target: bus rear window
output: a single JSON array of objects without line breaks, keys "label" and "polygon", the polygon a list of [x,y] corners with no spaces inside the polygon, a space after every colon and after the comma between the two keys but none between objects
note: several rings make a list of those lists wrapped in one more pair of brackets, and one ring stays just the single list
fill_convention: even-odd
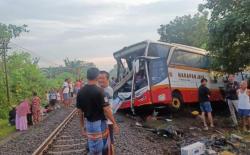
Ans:
[{"label": "bus rear window", "polygon": [[209,64],[208,60],[208,56],[194,53],[180,50],[176,50],[178,51],[174,51],[174,52],[171,59],[171,64],[179,65],[191,67],[204,69],[208,69]]},{"label": "bus rear window", "polygon": [[166,45],[162,44],[152,43],[150,43],[148,50],[148,56],[156,57],[167,58],[167,57],[169,53],[170,47]]}]

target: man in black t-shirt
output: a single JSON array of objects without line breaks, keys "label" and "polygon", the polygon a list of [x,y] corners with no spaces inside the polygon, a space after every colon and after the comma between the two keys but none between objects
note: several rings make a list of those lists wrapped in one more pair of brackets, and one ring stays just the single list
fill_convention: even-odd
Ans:
[{"label": "man in black t-shirt", "polygon": [[95,154],[99,154],[106,155],[110,148],[108,141],[109,132],[108,127],[106,120],[108,119],[113,123],[115,132],[119,132],[119,128],[117,124],[114,119],[112,112],[112,109],[110,108],[108,98],[104,96],[104,93],[102,89],[97,86],[97,78],[99,74],[99,70],[96,68],[92,68],[88,69],[87,74],[88,84],[83,87],[79,92],[77,96],[77,108],[79,109],[80,117],[80,124],[82,132],[82,134],[87,136],[88,140],[88,146],[90,155]]},{"label": "man in black t-shirt", "polygon": [[207,85],[207,79],[203,78],[202,80],[201,78],[201,86],[200,86],[198,91],[199,95],[200,108],[202,113],[202,117],[204,126],[204,130],[208,130],[208,127],[206,121],[206,114],[207,112],[209,123],[210,123],[210,127],[214,127],[214,125],[212,115],[212,109],[210,101],[210,92],[206,85]]}]

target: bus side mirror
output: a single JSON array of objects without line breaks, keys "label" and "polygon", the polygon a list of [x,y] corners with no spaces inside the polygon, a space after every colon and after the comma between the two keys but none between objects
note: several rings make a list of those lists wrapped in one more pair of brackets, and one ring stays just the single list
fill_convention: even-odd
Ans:
[{"label": "bus side mirror", "polygon": [[139,68],[140,66],[139,65],[140,63],[138,59],[134,62],[134,67],[135,73],[138,73],[139,72]]}]

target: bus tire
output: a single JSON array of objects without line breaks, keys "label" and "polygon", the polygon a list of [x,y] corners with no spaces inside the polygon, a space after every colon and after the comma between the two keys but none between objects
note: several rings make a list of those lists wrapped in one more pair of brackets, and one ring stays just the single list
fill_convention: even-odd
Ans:
[{"label": "bus tire", "polygon": [[172,100],[171,107],[174,111],[179,111],[182,107],[183,102],[182,97],[182,95],[178,92],[174,92],[172,96]]}]

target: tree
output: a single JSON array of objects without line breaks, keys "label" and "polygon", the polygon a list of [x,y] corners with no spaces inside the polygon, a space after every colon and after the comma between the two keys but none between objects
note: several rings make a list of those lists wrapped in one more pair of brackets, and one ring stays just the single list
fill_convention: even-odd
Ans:
[{"label": "tree", "polygon": [[172,22],[171,20],[169,24],[164,25],[160,25],[160,28],[158,29],[158,33],[160,36],[160,41],[174,43],[178,43],[193,46],[204,48],[206,47],[208,30],[207,29],[208,17],[208,13],[205,11],[196,14],[193,16],[189,15],[185,15],[181,17],[176,17]]},{"label": "tree", "polygon": [[79,79],[86,75],[85,72],[86,74],[87,69],[91,67],[95,67],[95,64],[94,63],[78,60],[70,60],[67,58],[63,61],[65,62],[65,66],[68,71],[69,72],[73,74],[74,74],[76,79]]},{"label": "tree", "polygon": [[39,68],[36,64],[33,64],[32,59],[29,53],[22,52],[20,53],[14,53],[8,57],[8,68],[10,68],[9,74],[10,76],[10,84],[12,100],[12,103],[17,103],[21,101],[26,98],[28,98],[32,95],[32,91],[36,91],[39,94],[44,94],[45,90],[47,89],[47,85],[45,77],[42,73]]},{"label": "tree", "polygon": [[[32,95],[32,91],[36,91],[43,99],[44,94],[47,89],[51,88],[50,82],[44,75],[37,65],[38,64],[33,64],[33,61],[29,53],[27,53],[20,51],[16,51],[8,56],[7,59],[7,63],[9,80],[10,94],[11,98],[10,102],[12,106],[15,105],[19,104],[22,100],[26,98],[30,98]],[[10,108],[8,104],[5,103],[7,103],[7,99],[5,93],[5,89],[0,89],[0,118],[6,118],[7,116],[8,111]],[[2,68],[1,66],[0,71],[0,88],[4,88],[5,83],[4,82],[3,77],[4,79]],[[4,61],[0,60],[0,64],[4,63],[2,62]]]},{"label": "tree", "polygon": [[3,41],[8,42],[9,42],[11,38],[13,38],[17,37],[23,32],[29,32],[29,30],[27,30],[27,25],[18,26],[10,24],[8,25],[0,23],[0,43],[5,42]]},{"label": "tree", "polygon": [[[58,77],[62,78],[61,77],[74,79],[74,80],[82,78],[86,78],[86,73],[88,68],[93,67],[95,67],[95,64],[91,62],[89,62],[78,60],[70,60],[67,58],[65,59],[64,60],[65,66],[54,67],[50,67],[44,68],[41,69],[47,77],[47,78],[52,79],[57,79]],[[63,75],[65,76],[62,76]]]},{"label": "tree", "polygon": [[207,0],[205,4],[200,5],[200,10],[208,9],[211,13],[211,17],[208,24],[209,35],[208,44],[208,48],[211,52],[211,55],[214,68],[220,68],[224,71],[228,73],[234,73],[243,71],[246,67],[250,65],[250,6],[250,0]]},{"label": "tree", "polygon": [[9,43],[11,38],[19,36],[22,32],[28,32],[27,27],[27,25],[19,26],[14,25],[10,24],[8,25],[0,23],[0,46],[2,58],[2,63],[4,75],[5,79],[4,77],[6,92],[8,106],[10,103],[10,96],[9,87],[8,76],[7,69],[6,58],[8,46],[8,42]]}]

